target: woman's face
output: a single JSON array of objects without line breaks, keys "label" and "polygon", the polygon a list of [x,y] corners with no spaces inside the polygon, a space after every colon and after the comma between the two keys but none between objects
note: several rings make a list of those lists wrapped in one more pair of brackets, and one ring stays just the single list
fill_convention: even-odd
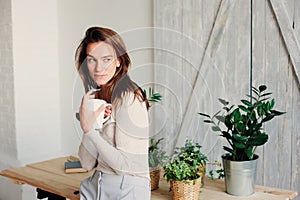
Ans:
[{"label": "woman's face", "polygon": [[104,85],[109,82],[114,75],[117,67],[120,67],[120,63],[116,56],[116,54],[112,46],[111,45],[101,41],[100,42],[90,43],[87,47],[86,51],[87,55],[87,65],[89,73],[89,74],[92,78],[97,84],[98,86],[103,85]]}]

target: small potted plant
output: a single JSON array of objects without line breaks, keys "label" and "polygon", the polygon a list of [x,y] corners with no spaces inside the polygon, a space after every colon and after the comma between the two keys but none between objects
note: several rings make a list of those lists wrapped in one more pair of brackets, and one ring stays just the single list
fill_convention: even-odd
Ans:
[{"label": "small potted plant", "polygon": [[199,164],[200,172],[199,171],[202,186],[203,186],[205,173],[206,173],[206,164],[208,160],[207,156],[201,152],[201,150],[202,146],[198,143],[194,143],[190,140],[186,140],[184,146],[182,147],[178,147],[175,149],[174,156],[179,155],[184,153],[188,153],[190,155],[191,159],[197,160]]},{"label": "small potted plant", "polygon": [[[161,138],[157,140],[155,138],[151,138],[148,150],[148,156],[150,172],[151,186],[151,190],[155,190],[155,189],[159,188],[160,172],[160,167],[162,167],[167,157],[166,156],[166,152],[159,146],[161,141],[164,139],[162,138]],[[149,106],[151,107],[154,103],[161,101],[162,97],[159,93],[154,93],[153,87],[149,87],[147,92],[145,89],[143,90],[149,102]]]},{"label": "small potted plant", "polygon": [[257,161],[259,156],[255,154],[256,148],[265,144],[268,140],[268,134],[263,130],[263,125],[277,116],[284,114],[285,113],[274,110],[275,100],[270,98],[271,93],[267,92],[267,88],[264,84],[258,88],[252,87],[252,95],[247,95],[251,100],[242,99],[240,104],[236,106],[230,105],[228,101],[222,99],[218,99],[222,105],[222,109],[212,116],[204,113],[198,113],[208,119],[203,121],[212,125],[212,130],[216,132],[220,132],[220,136],[224,137],[230,146],[224,146],[223,149],[229,153],[222,155],[223,166],[225,177],[226,191],[230,194],[240,196],[246,196],[254,193]]},{"label": "small potted plant", "polygon": [[151,138],[150,141],[150,145],[148,149],[148,156],[150,171],[151,186],[151,190],[155,190],[155,189],[159,188],[159,185],[161,166],[162,168],[167,158],[166,153],[163,149],[159,146],[161,141],[164,139],[162,138],[156,140],[153,138]]},{"label": "small potted plant", "polygon": [[207,159],[205,155],[201,153],[200,148],[202,147],[198,143],[194,144],[189,141],[186,141],[185,146],[181,148],[177,148],[174,154],[169,160],[164,167],[164,177],[166,177],[166,181],[170,183],[173,194],[173,200],[183,199],[181,200],[188,199],[199,199],[199,196],[201,184],[201,173],[203,173],[201,166],[205,165]]},{"label": "small potted plant", "polygon": [[152,87],[150,87],[148,88],[148,92],[144,89],[143,91],[147,98],[150,103],[151,103],[150,106],[152,106],[154,102],[155,103],[158,102],[162,100],[162,95],[159,93],[154,93],[154,91]]}]

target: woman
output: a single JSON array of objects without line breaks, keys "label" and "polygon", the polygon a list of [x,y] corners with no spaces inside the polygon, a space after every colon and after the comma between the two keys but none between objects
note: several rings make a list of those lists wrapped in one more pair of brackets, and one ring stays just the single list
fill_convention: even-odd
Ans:
[{"label": "woman", "polygon": [[[109,29],[100,27],[91,27],[86,32],[85,36],[76,50],[76,63],[78,71],[83,81],[86,92],[82,100],[79,113],[80,117],[80,124],[84,134],[79,149],[79,155],[82,166],[87,170],[96,169],[95,174],[82,182],[80,188],[81,200],[119,200],[150,199],[149,175],[148,160],[148,112],[147,114],[148,103],[143,91],[130,79],[127,73],[131,62],[126,50],[124,43],[119,35],[115,32]],[[103,99],[113,105],[109,107],[102,106],[94,112],[87,110],[88,100],[94,98]],[[106,116],[110,115],[110,119],[105,123],[101,129],[96,130],[93,126],[98,115],[105,109]],[[93,88],[98,90],[94,95]]]}]

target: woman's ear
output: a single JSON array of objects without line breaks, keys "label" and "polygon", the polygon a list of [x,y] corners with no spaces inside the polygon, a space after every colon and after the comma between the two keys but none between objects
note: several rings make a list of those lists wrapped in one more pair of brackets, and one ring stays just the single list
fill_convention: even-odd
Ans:
[{"label": "woman's ear", "polygon": [[119,58],[118,58],[116,63],[116,67],[120,67],[120,63],[121,63]]}]

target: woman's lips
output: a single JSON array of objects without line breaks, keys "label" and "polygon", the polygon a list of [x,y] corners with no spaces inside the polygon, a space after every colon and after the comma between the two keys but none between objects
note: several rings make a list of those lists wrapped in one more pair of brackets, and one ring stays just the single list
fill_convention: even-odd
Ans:
[{"label": "woman's lips", "polygon": [[98,79],[99,77],[100,79],[105,77],[107,75],[94,75],[94,77]]}]

